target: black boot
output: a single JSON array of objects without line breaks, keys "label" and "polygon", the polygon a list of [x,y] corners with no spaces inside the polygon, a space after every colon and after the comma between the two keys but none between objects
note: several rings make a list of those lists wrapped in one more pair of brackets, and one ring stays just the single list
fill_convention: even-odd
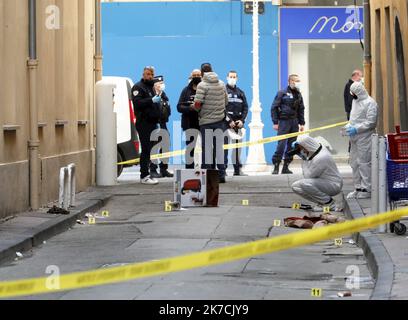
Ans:
[{"label": "black boot", "polygon": [[156,179],[161,178],[163,177],[161,173],[160,175],[157,171],[158,170],[150,170],[150,176],[152,179]]},{"label": "black boot", "polygon": [[242,171],[241,167],[234,167],[234,176],[248,176]]},{"label": "black boot", "polygon": [[278,175],[279,173],[279,171],[280,163],[276,163],[278,164],[275,164],[274,171],[271,173],[274,175]]},{"label": "black boot", "polygon": [[293,174],[293,172],[289,170],[289,166],[288,168],[289,164],[287,163],[285,163],[282,170],[282,174]]},{"label": "black boot", "polygon": [[174,176],[174,174],[170,173],[167,169],[163,171],[161,171],[161,173],[162,177],[167,178],[173,178]]}]

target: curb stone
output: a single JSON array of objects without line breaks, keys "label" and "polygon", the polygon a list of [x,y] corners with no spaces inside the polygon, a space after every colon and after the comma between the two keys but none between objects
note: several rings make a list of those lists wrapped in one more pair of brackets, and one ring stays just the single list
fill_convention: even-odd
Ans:
[{"label": "curb stone", "polygon": [[[378,237],[373,231],[367,231],[353,234],[353,240],[363,249],[369,268],[375,279],[375,285],[370,299],[375,300],[390,300],[394,277],[394,265],[390,256],[383,244]],[[356,199],[345,199],[345,209],[344,213],[351,219],[357,219],[365,216],[361,208]]]}]

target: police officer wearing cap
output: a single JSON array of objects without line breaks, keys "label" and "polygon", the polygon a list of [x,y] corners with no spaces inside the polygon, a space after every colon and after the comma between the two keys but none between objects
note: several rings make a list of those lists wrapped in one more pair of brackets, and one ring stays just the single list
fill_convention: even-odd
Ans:
[{"label": "police officer wearing cap", "polygon": [[[247,100],[245,94],[237,85],[238,76],[236,71],[229,71],[227,78],[227,83],[226,88],[228,96],[228,104],[226,107],[227,114],[226,116],[227,126],[231,129],[237,131],[243,128],[246,119],[248,114],[248,105]],[[241,149],[233,149],[233,155],[232,155],[234,170],[234,176],[245,176],[241,169],[242,167],[240,160]],[[228,158],[229,150],[225,150],[225,165],[228,166]],[[225,142],[226,144],[231,143],[233,139],[229,139],[226,135]]]},{"label": "police officer wearing cap", "polygon": [[132,100],[136,117],[136,126],[140,140],[142,149],[140,160],[141,174],[141,184],[152,185],[158,184],[158,180],[150,177],[149,172],[150,156],[153,145],[151,138],[152,132],[157,129],[160,121],[160,105],[162,98],[155,92],[154,87],[155,82],[154,75],[154,67],[149,66],[144,68],[143,73],[143,77],[140,82],[135,84],[132,89]]},{"label": "police officer wearing cap", "polygon": [[[300,91],[300,79],[298,75],[293,74],[289,76],[288,86],[285,90],[280,90],[276,96],[272,105],[271,112],[272,119],[274,126],[274,130],[278,131],[278,136],[301,131],[303,132],[305,124],[304,112],[305,108],[302,95]],[[289,165],[293,160],[293,155],[289,154],[292,148],[292,144],[296,139],[296,137],[279,141],[277,149],[273,157],[272,161],[274,165],[274,169],[273,174],[279,174],[279,167],[284,155],[284,165],[282,170],[282,174],[290,174],[294,173],[289,170]]]}]

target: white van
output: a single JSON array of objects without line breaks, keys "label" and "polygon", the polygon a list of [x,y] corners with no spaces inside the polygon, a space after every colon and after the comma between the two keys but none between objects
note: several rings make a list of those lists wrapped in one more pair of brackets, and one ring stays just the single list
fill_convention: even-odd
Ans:
[{"label": "white van", "polygon": [[[131,90],[134,84],[132,80],[124,77],[103,77],[103,80],[106,80],[110,83],[116,84],[114,100],[114,110],[117,115],[117,159],[118,163],[139,158],[140,156],[140,144],[138,135],[135,124],[136,124],[136,118],[134,111],[131,95]],[[124,167],[129,167],[133,165],[118,165],[118,178],[121,174]]]}]

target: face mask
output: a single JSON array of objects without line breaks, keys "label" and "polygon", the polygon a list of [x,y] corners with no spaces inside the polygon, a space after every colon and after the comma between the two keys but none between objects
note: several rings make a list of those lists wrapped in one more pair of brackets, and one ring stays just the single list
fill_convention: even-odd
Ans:
[{"label": "face mask", "polygon": [[299,92],[301,89],[301,83],[299,82],[295,82],[294,86]]},{"label": "face mask", "polygon": [[163,82],[163,84],[161,84],[160,89],[161,91],[165,91],[166,86]]},{"label": "face mask", "polygon": [[236,85],[237,81],[237,79],[235,78],[228,78],[227,80],[229,85],[233,87]]},{"label": "face mask", "polygon": [[192,80],[193,84],[197,85],[202,81],[201,78],[202,77],[193,77]]},{"label": "face mask", "polygon": [[295,83],[291,83],[290,86],[291,89],[293,90],[297,89],[296,90],[300,91],[300,82],[293,82]]}]

